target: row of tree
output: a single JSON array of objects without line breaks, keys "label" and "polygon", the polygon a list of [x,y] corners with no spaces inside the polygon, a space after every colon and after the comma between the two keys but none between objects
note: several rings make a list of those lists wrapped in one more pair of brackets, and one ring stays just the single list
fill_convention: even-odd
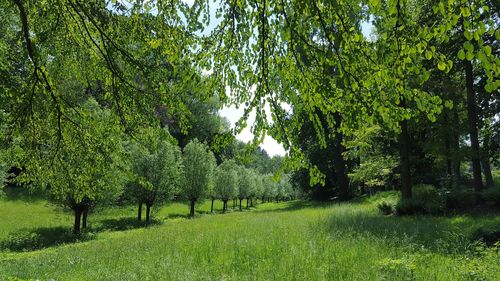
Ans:
[{"label": "row of tree", "polygon": [[[2,127],[2,146],[17,151],[14,166],[25,168],[24,183],[44,183],[55,189],[61,180],[52,169],[68,170],[68,178],[81,173],[96,182],[88,189],[105,183],[110,177],[93,172],[110,161],[105,154],[116,146],[118,138],[105,136],[116,131],[134,136],[138,129],[155,124],[159,119],[183,148],[194,136],[185,132],[196,132],[198,140],[208,143],[219,164],[237,154],[239,144],[216,118],[206,118],[197,111],[218,110],[211,102],[215,92],[222,103],[243,106],[245,112],[236,129],[245,127],[252,110],[256,116],[252,129],[258,142],[269,133],[289,150],[290,166],[298,171],[300,183],[330,186],[334,196],[349,199],[353,189],[348,177],[367,186],[396,178],[403,198],[412,197],[412,184],[440,178],[464,179],[464,162],[471,162],[472,180],[469,184],[479,191],[483,186],[481,169],[486,176],[486,184],[491,183],[491,168],[499,159],[498,139],[499,37],[499,10],[495,0],[424,1],[410,0],[354,0],[344,1],[276,0],[218,1],[214,6],[209,0],[179,1],[166,5],[161,1],[86,1],[76,0],[40,1],[0,0],[0,115]],[[99,118],[92,119],[81,106],[90,94],[110,116],[109,130],[101,130]],[[372,37],[365,36],[362,28],[369,21],[374,27]],[[80,168],[72,163],[88,157],[88,167]],[[199,119],[199,125],[188,124]],[[217,13],[210,12],[215,5]]]},{"label": "row of tree", "polygon": [[[252,167],[252,161],[243,161],[230,158],[225,159],[218,165],[210,146],[195,139],[189,140],[182,150],[177,144],[177,140],[168,132],[168,128],[152,127],[140,128],[132,137],[123,133],[116,117],[90,97],[82,104],[78,115],[73,116],[74,122],[78,122],[76,127],[64,127],[61,135],[54,135],[49,146],[56,145],[60,146],[56,154],[51,155],[49,149],[43,155],[32,155],[22,149],[24,138],[17,138],[17,144],[5,151],[24,164],[22,172],[15,177],[15,182],[33,190],[42,191],[49,195],[52,200],[70,208],[74,213],[74,232],[79,233],[82,227],[87,227],[87,217],[90,209],[95,206],[113,204],[118,200],[132,202],[138,205],[138,220],[142,219],[143,204],[145,208],[145,220],[149,223],[152,208],[172,200],[187,200],[190,204],[190,216],[195,217],[195,204],[208,199],[212,201],[212,213],[214,200],[220,200],[224,202],[223,212],[227,211],[227,201],[232,200],[239,200],[240,211],[244,199],[252,201],[257,198],[264,200],[283,200],[295,196],[285,176],[278,183],[271,174],[262,174]],[[13,161],[2,161],[3,168]],[[81,130],[85,133],[82,140]],[[248,168],[238,162],[247,164]],[[6,169],[2,169],[4,177]],[[52,162],[46,163],[47,158]]]}]

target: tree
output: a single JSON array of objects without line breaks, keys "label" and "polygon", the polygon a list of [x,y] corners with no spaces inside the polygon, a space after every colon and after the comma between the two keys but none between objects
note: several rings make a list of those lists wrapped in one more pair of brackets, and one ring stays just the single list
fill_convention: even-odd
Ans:
[{"label": "tree", "polygon": [[[253,207],[253,199],[262,198],[263,196],[264,189],[263,182],[263,178],[260,173],[256,172],[254,173],[253,174],[253,184],[252,182],[253,188],[252,187],[251,192],[250,196],[252,205]],[[257,204],[257,200],[255,200],[255,204]]]},{"label": "tree", "polygon": [[150,221],[151,208],[154,204],[158,204],[171,198],[178,189],[180,180],[181,170],[181,156],[179,147],[171,143],[172,140],[166,131],[158,129],[145,129],[143,132],[143,139],[142,148],[136,146],[132,153],[132,160],[133,181],[129,183],[129,193],[135,199],[138,204],[138,220],[141,220],[142,209],[142,205],[146,204],[146,222]]},{"label": "tree", "polygon": [[238,180],[238,192],[237,196],[239,200],[239,208],[241,212],[242,210],[242,201],[243,199],[247,199],[247,209],[248,207],[248,200],[252,192],[254,175],[251,170],[248,169],[240,166],[239,168],[238,175],[239,173]]},{"label": "tree", "polygon": [[238,167],[234,160],[226,160],[221,164],[217,167],[216,171],[215,192],[219,198],[223,201],[223,212],[227,211],[227,201],[233,198],[237,195],[238,185],[238,173],[237,175]]},{"label": "tree", "polygon": [[[203,200],[212,193],[213,187],[213,174],[216,164],[214,155],[205,144],[201,143],[196,139],[192,140],[183,148],[183,175],[182,194],[186,199],[190,201],[190,216],[194,218],[195,208],[195,203]],[[213,200],[212,202],[212,209],[213,207]]]},{"label": "tree", "polygon": [[[49,194],[52,199],[74,210],[74,233],[79,235],[81,228],[83,215],[83,227],[86,227],[86,220],[88,211],[91,206],[100,202],[112,200],[122,194],[122,186],[126,179],[125,175],[124,154],[121,142],[121,132],[117,119],[112,116],[109,110],[101,109],[95,100],[90,99],[80,106],[79,114],[67,112],[73,123],[62,126],[60,131],[54,131],[52,124],[48,123],[46,127],[46,134],[39,137],[46,142],[37,144],[46,148],[42,154],[33,154],[28,151],[17,153],[17,163],[24,163],[25,171],[15,179],[20,183],[24,184],[33,189],[41,189]],[[25,138],[17,142],[20,148],[25,147]]]}]

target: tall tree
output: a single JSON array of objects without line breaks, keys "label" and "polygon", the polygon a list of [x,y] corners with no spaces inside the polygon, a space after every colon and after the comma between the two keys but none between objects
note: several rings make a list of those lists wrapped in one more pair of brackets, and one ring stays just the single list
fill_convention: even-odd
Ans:
[{"label": "tall tree", "polygon": [[[80,234],[82,214],[85,219],[90,206],[105,200],[111,200],[118,197],[122,191],[122,186],[126,179],[125,173],[124,154],[121,142],[121,131],[118,125],[118,120],[112,116],[109,110],[101,109],[95,100],[89,99],[80,108],[81,115],[71,114],[72,125],[65,124],[59,132],[49,121],[46,126],[46,134],[40,138],[48,141],[37,145],[47,147],[44,154],[34,154],[29,151],[17,154],[17,161],[24,164],[26,170],[15,179],[33,189],[41,189],[49,194],[56,201],[74,210],[74,234]],[[25,147],[22,142],[19,147]]]},{"label": "tall tree", "polygon": [[216,164],[215,157],[206,144],[201,143],[196,139],[192,140],[183,148],[183,177],[182,194],[186,199],[190,201],[190,216],[194,218],[195,212],[195,203],[205,199],[209,195],[212,193],[214,182],[213,175]]},{"label": "tall tree", "polygon": [[130,195],[135,198],[138,205],[138,220],[141,220],[142,208],[144,203],[146,207],[146,215],[145,213],[146,222],[150,222],[151,208],[154,205],[165,201],[171,198],[179,188],[181,175],[181,156],[179,147],[171,143],[172,139],[167,132],[161,129],[145,129],[143,132],[144,143],[142,148],[137,147],[133,150],[131,159],[132,163],[133,179],[129,186]]},{"label": "tall tree", "polygon": [[238,172],[238,167],[234,160],[226,160],[221,164],[217,167],[215,175],[215,190],[217,195],[223,202],[223,212],[226,212],[227,208],[227,203],[229,199],[233,199],[237,195],[238,185],[238,177],[237,170]]}]

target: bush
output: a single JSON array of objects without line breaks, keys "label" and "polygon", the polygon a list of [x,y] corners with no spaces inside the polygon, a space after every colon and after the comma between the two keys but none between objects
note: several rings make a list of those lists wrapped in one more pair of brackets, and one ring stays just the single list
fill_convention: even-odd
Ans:
[{"label": "bush", "polygon": [[393,213],[394,212],[393,207],[392,205],[386,202],[382,202],[377,205],[377,206],[381,214],[382,213],[384,215],[389,215]]},{"label": "bush", "polygon": [[398,203],[395,208],[396,210],[396,214],[401,215],[426,214],[440,214],[444,212],[445,208],[445,202],[442,195],[438,191],[435,187],[431,185],[420,184],[413,187],[413,197],[409,199],[401,200]]},{"label": "bush", "polygon": [[412,187],[413,198],[419,199],[425,201],[432,201],[437,199],[441,196],[440,195],[438,191],[434,186],[426,184],[419,184]]},{"label": "bush", "polygon": [[445,196],[445,203],[447,209],[464,209],[472,207],[476,204],[477,195],[474,190],[470,189],[461,188],[459,189],[454,189],[446,191]]},{"label": "bush", "polygon": [[395,211],[397,215],[406,215],[425,214],[426,212],[424,206],[424,202],[420,200],[413,198],[401,200],[395,205]]},{"label": "bush", "polygon": [[500,207],[500,188],[492,188],[484,190],[481,194],[480,193],[481,198],[485,201],[493,204],[498,207]]},{"label": "bush", "polygon": [[496,243],[500,243],[500,224],[496,224],[496,225],[485,226],[481,227],[472,233],[471,238],[474,241],[481,241],[487,245],[488,246],[492,246]]}]

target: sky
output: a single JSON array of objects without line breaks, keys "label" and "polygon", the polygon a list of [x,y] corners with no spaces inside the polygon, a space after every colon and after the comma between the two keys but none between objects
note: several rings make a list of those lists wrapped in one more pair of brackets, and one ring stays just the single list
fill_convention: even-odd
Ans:
[{"label": "sky", "polygon": [[[266,151],[270,157],[277,155],[284,156],[286,152],[283,146],[270,136],[266,136],[263,142],[260,147]],[[237,109],[236,106],[224,107],[218,114],[228,119],[232,127],[233,129],[235,124],[243,115],[244,109],[242,106]],[[250,126],[253,122],[256,116],[251,116],[247,122],[248,125],[240,134],[236,135],[236,138],[244,142],[248,142],[253,140],[253,135],[250,130]],[[369,22],[364,22],[362,25],[362,31],[365,37],[369,39],[373,28],[372,24]]]},{"label": "sky", "polygon": [[[234,128],[236,122],[243,116],[244,110],[244,105],[237,108],[233,105],[234,106],[225,106],[219,111],[219,115],[227,118],[230,123],[232,128]],[[263,142],[260,146],[263,149],[272,157],[276,155],[284,156],[286,152],[282,145],[277,142],[276,140],[269,136],[266,136]],[[253,135],[251,132],[250,127],[253,123],[255,119],[255,114],[251,115],[247,121],[248,126],[240,133],[236,137],[237,139],[247,143],[253,140]],[[214,29],[218,22],[215,18],[215,12],[217,5],[210,5],[210,13],[211,18],[210,25],[205,29],[203,33],[208,34]],[[368,21],[362,23],[362,31],[365,37],[369,39],[373,28],[373,25]],[[194,0],[181,0],[190,5],[193,5]],[[269,109],[265,110],[269,113]]]}]

